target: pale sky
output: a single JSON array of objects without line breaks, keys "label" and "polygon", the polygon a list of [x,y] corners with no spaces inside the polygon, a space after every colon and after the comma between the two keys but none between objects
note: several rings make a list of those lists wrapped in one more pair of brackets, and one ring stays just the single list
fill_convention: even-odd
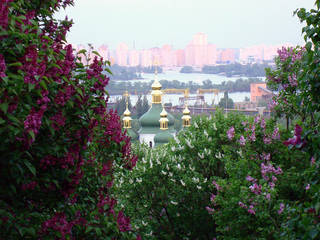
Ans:
[{"label": "pale sky", "polygon": [[191,40],[194,33],[202,32],[208,34],[208,42],[216,44],[218,48],[237,48],[260,44],[274,45],[283,43],[302,44],[303,40],[301,33],[302,26],[297,16],[293,16],[293,11],[301,7],[309,9],[313,8],[315,0],[75,0],[75,6],[58,13],[57,17],[62,19],[66,15],[75,22],[67,38],[70,43],[77,44],[83,44],[92,43],[96,46],[105,44],[114,49],[118,43],[124,42],[132,49],[134,41],[137,49],[160,47],[165,44],[171,44],[176,49],[185,47]]}]

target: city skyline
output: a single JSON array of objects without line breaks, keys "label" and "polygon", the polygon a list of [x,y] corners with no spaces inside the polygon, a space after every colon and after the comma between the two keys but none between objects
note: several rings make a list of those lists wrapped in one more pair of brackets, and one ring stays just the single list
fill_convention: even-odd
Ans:
[{"label": "city skyline", "polygon": [[[208,35],[204,33],[198,33],[193,35],[188,44],[184,48],[178,49],[174,48],[172,45],[166,44],[156,47],[145,49],[140,49],[130,48],[126,43],[119,43],[115,49],[111,49],[105,44],[96,47],[102,57],[106,59],[110,60],[111,64],[117,64],[121,66],[129,66],[133,67],[138,66],[147,67],[152,66],[156,63],[164,67],[178,67],[187,66],[202,67],[206,65],[228,64],[237,62],[242,64],[255,63],[272,62],[274,57],[277,55],[277,50],[283,47],[293,46],[294,44],[286,43],[275,45],[269,45],[263,44],[250,46],[243,48],[220,48],[215,44],[210,43],[208,40]],[[87,47],[84,45],[76,45],[76,52]]]},{"label": "city skyline", "polygon": [[303,44],[303,38],[301,34],[302,25],[296,16],[293,16],[293,11],[300,7],[310,8],[314,5],[314,0],[277,0],[263,1],[249,0],[239,1],[231,0],[227,1],[205,0],[196,1],[192,0],[119,0],[77,0],[74,7],[70,7],[65,10],[61,10],[57,17],[63,19],[67,14],[75,23],[67,38],[70,43],[77,44],[91,43],[97,46],[107,43],[110,48],[114,49],[118,43],[123,42],[131,48],[135,45],[136,49],[143,49],[161,46],[165,44],[171,45],[178,49],[188,44],[190,36],[198,32],[206,33],[211,42],[222,48],[241,48],[249,46],[262,44],[273,45],[289,42],[293,44]]}]

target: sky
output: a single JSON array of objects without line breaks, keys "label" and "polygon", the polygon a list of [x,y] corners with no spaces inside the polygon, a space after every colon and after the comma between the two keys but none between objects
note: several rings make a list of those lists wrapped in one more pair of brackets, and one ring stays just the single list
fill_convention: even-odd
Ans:
[{"label": "sky", "polygon": [[297,16],[293,16],[293,12],[298,8],[303,7],[308,9],[313,8],[315,0],[75,0],[75,5],[57,13],[56,17],[62,19],[67,15],[75,22],[66,39],[73,44],[84,44],[91,43],[96,46],[105,44],[114,50],[119,43],[124,42],[131,48],[135,45],[137,49],[160,47],[165,44],[171,44],[176,49],[183,49],[191,40],[193,35],[199,32],[207,33],[209,43],[216,44],[218,48],[238,48],[261,44],[274,45],[286,43],[303,44],[303,38],[301,34],[302,25]]}]

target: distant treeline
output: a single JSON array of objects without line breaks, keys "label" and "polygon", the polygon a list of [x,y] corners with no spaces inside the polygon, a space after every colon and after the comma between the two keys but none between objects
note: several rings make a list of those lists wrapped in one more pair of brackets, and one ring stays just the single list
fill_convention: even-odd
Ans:
[{"label": "distant treeline", "polygon": [[[112,79],[121,80],[125,80],[140,79],[141,77],[141,73],[154,73],[155,71],[155,66],[149,67],[139,67],[141,66],[133,67],[126,67],[115,64],[110,67],[109,67],[112,73],[113,74],[109,77]],[[161,67],[157,67],[157,69],[158,73],[162,73],[162,71],[163,71]]]},{"label": "distant treeline", "polygon": [[[234,64],[221,65],[213,66],[204,66],[201,71],[200,73],[211,74],[219,74],[224,75],[228,77],[238,76],[247,77],[265,77],[265,68],[267,68],[271,66],[267,64],[251,64],[243,65],[238,63],[234,63]],[[180,73],[195,73],[196,71],[190,66],[186,66],[182,68],[181,67]]]},{"label": "distant treeline", "polygon": [[[180,89],[184,89],[189,88],[191,93],[195,93],[199,88],[211,89],[213,88],[221,90],[219,91],[238,92],[250,92],[250,83],[259,83],[264,81],[260,78],[254,78],[244,79],[240,78],[235,81],[225,81],[220,84],[215,84],[209,79],[204,81],[203,84],[197,84],[191,81],[188,82],[188,83],[175,80],[160,80],[163,89],[171,88]],[[146,82],[132,82],[128,81],[124,82],[120,82],[110,81],[107,87],[107,91],[112,95],[120,95],[124,93],[127,89],[131,94],[135,94],[139,95],[140,94],[145,95],[143,94],[148,94],[151,90],[152,81]]]}]

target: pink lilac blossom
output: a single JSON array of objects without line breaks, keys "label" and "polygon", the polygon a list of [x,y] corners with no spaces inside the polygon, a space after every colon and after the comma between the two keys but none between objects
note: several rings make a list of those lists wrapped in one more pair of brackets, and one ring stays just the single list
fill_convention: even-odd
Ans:
[{"label": "pink lilac blossom", "polygon": [[248,214],[249,213],[253,215],[255,215],[256,211],[255,213],[254,206],[252,205],[250,205],[248,210]]},{"label": "pink lilac blossom", "polygon": [[279,215],[284,211],[285,205],[282,203],[281,202],[278,212]]},{"label": "pink lilac blossom", "polygon": [[248,122],[247,121],[243,121],[241,124],[244,126],[246,126]]},{"label": "pink lilac blossom", "polygon": [[21,188],[23,191],[30,190],[34,190],[35,188],[38,184],[37,182],[33,181],[30,182],[26,184],[22,184]]},{"label": "pink lilac blossom", "polygon": [[310,184],[307,184],[306,188],[304,189],[309,190],[310,188]]},{"label": "pink lilac blossom", "polygon": [[271,197],[270,193],[267,193],[266,195],[266,199],[269,200],[271,199]]},{"label": "pink lilac blossom", "polygon": [[255,183],[249,187],[251,191],[252,192],[257,195],[260,195],[261,193],[262,186],[259,184]]},{"label": "pink lilac blossom", "polygon": [[246,179],[247,181],[252,182],[256,182],[257,180],[249,175],[246,177]]},{"label": "pink lilac blossom", "polygon": [[219,192],[221,189],[222,189],[220,185],[215,182],[217,181],[213,181],[212,183],[216,188]]},{"label": "pink lilac blossom", "polygon": [[206,206],[206,210],[207,210],[209,214],[213,214],[214,210],[215,209],[208,207],[210,206]]},{"label": "pink lilac blossom", "polygon": [[247,209],[247,206],[243,203],[239,201],[238,203],[241,208],[246,209]]},{"label": "pink lilac blossom", "polygon": [[64,117],[62,112],[61,111],[59,112],[50,118],[51,122],[51,126],[57,131],[59,130],[59,128],[65,125],[66,118]]},{"label": "pink lilac blossom", "polygon": [[311,166],[315,164],[315,158],[314,155],[311,159],[310,164],[311,162]]},{"label": "pink lilac blossom", "polygon": [[264,143],[264,144],[268,145],[271,144],[271,139],[267,136],[265,135],[263,139]]},{"label": "pink lilac blossom", "polygon": [[118,227],[120,231],[120,232],[124,232],[129,231],[131,230],[130,219],[129,217],[125,217],[124,213],[122,212],[124,211],[120,211],[118,214],[117,219]]},{"label": "pink lilac blossom", "polygon": [[8,7],[9,7],[9,3],[13,1],[14,0],[0,0],[0,25],[3,29],[7,29],[8,23],[8,16],[9,12]]},{"label": "pink lilac blossom", "polygon": [[44,108],[40,107],[42,108],[38,111],[35,110],[35,108],[32,108],[29,115],[27,116],[25,121],[24,122],[24,129],[27,131],[25,132],[33,131],[34,134],[37,135],[41,126],[42,122],[42,117],[46,108]]},{"label": "pink lilac blossom", "polygon": [[227,131],[227,133],[228,139],[231,140],[234,138],[235,134],[235,130],[233,126]]},{"label": "pink lilac blossom", "polygon": [[257,115],[254,120],[255,124],[257,124],[261,119],[262,118],[258,115]]},{"label": "pink lilac blossom", "polygon": [[241,146],[245,146],[246,142],[246,140],[242,134],[239,140],[239,142]]},{"label": "pink lilac blossom", "polygon": [[296,124],[294,133],[294,137],[289,139],[283,143],[287,146],[291,145],[295,146],[298,145],[302,143],[301,137],[302,131],[302,127],[297,124]]},{"label": "pink lilac blossom", "polygon": [[99,173],[104,176],[106,176],[106,175],[111,173],[110,171],[112,167],[113,161],[109,160],[106,164],[103,164],[103,166]]},{"label": "pink lilac blossom", "polygon": [[261,122],[260,124],[261,128],[265,129],[266,127],[266,122],[264,118],[263,119],[262,117]]},{"label": "pink lilac blossom", "polygon": [[290,86],[295,87],[298,85],[297,79],[295,74],[292,74],[292,76],[288,76],[288,79]]},{"label": "pink lilac blossom", "polygon": [[212,194],[211,193],[210,200],[212,202],[214,202],[216,197],[216,195]]},{"label": "pink lilac blossom", "polygon": [[6,76],[5,72],[6,68],[5,60],[2,54],[0,54],[0,83],[2,79],[2,78],[6,77]]},{"label": "pink lilac blossom", "polygon": [[272,137],[273,140],[279,140],[280,138],[279,128],[277,127],[276,127],[273,132]]}]

